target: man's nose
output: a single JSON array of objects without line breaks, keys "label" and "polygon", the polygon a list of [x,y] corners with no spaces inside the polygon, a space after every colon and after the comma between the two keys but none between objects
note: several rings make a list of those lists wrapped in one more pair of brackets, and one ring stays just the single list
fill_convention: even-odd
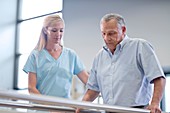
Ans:
[{"label": "man's nose", "polygon": [[110,37],[107,35],[105,35],[104,38],[106,40],[110,40]]}]

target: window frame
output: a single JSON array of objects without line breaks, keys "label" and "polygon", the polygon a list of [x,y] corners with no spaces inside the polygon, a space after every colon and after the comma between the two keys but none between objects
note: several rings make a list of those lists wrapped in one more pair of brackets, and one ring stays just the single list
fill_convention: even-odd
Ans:
[{"label": "window frame", "polygon": [[36,19],[50,15],[56,14],[60,14],[60,12],[62,16],[64,14],[62,13],[63,7],[63,0],[61,0],[62,2],[61,1],[62,9],[60,11],[56,11],[48,13],[46,13],[44,14],[31,17],[30,18],[20,19],[21,17],[22,4],[23,0],[17,0],[17,5],[16,20],[16,24],[15,39],[15,48],[14,53],[15,51],[14,69],[14,81],[13,85],[14,83],[13,88],[15,90],[20,90],[27,89],[27,87],[23,88],[20,88],[20,86],[18,86],[19,82],[19,76],[23,76],[21,75],[19,75],[19,71],[21,71],[19,67],[19,63],[21,56],[25,55],[25,53],[20,52],[19,49],[20,48],[19,46],[20,40],[18,39],[20,39],[19,35],[20,31],[19,27],[20,25],[21,24],[27,21],[32,21],[30,20]]}]

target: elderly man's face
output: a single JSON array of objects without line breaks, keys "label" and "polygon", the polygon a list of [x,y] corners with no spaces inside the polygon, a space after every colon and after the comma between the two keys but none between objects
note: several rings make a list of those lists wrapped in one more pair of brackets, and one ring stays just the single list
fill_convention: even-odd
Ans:
[{"label": "elderly man's face", "polygon": [[109,49],[115,49],[116,45],[120,43],[123,39],[125,35],[126,28],[119,25],[115,19],[113,19],[107,22],[105,21],[101,22],[101,28],[102,36],[105,42]]}]

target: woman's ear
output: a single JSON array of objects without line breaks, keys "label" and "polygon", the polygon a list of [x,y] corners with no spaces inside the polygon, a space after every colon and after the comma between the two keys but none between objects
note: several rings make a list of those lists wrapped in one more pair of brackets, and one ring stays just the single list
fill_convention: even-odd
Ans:
[{"label": "woman's ear", "polygon": [[43,29],[43,33],[46,34],[47,34],[47,28],[45,26]]}]

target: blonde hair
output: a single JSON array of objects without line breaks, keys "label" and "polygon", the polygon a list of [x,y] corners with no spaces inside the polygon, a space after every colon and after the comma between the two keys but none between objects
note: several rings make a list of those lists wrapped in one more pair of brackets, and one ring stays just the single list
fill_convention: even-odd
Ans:
[{"label": "blonde hair", "polygon": [[50,26],[56,22],[60,21],[63,22],[64,25],[64,20],[58,15],[49,15],[51,16],[47,16],[44,20],[42,29],[40,35],[39,40],[35,48],[33,48],[40,51],[44,48],[45,48],[47,41],[47,36],[45,32],[44,32],[47,27]]}]

